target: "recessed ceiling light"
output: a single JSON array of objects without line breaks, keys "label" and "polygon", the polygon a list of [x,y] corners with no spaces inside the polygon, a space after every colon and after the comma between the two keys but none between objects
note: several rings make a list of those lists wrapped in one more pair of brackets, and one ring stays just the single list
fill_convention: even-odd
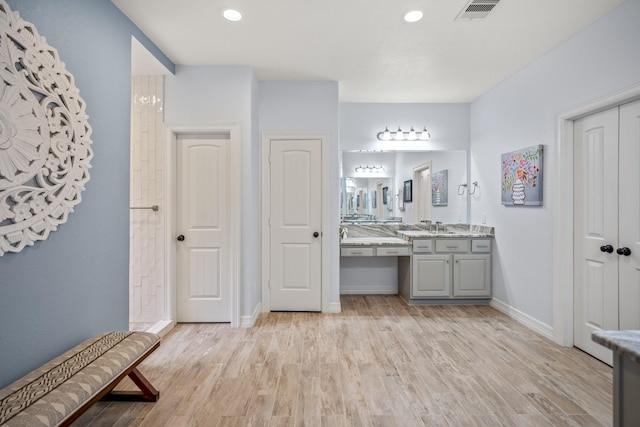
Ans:
[{"label": "recessed ceiling light", "polygon": [[222,13],[225,19],[229,20],[234,22],[239,21],[242,19],[242,15],[239,11],[232,9],[224,9]]},{"label": "recessed ceiling light", "polygon": [[414,11],[409,11],[404,14],[403,17],[404,21],[411,23],[417,22],[423,18],[423,12],[419,10],[412,10]]}]

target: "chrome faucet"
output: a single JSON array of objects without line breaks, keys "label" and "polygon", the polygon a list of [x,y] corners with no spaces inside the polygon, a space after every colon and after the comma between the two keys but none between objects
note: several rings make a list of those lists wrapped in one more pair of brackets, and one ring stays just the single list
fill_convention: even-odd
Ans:
[{"label": "chrome faucet", "polygon": [[347,235],[348,231],[347,227],[341,226],[340,225],[339,230],[340,238],[342,239],[347,238]]}]

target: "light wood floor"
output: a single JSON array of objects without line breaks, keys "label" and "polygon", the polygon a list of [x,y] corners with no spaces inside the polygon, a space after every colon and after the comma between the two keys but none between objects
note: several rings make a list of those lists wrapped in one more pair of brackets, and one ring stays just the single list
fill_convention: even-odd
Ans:
[{"label": "light wood floor", "polygon": [[139,368],[161,393],[158,403],[97,403],[73,426],[386,426],[610,426],[612,422],[612,368],[576,349],[557,346],[488,306],[408,306],[396,296],[342,296],[341,301],[343,312],[339,314],[298,313],[263,313],[253,328],[232,330],[227,324],[180,324],[165,338],[159,348]]}]

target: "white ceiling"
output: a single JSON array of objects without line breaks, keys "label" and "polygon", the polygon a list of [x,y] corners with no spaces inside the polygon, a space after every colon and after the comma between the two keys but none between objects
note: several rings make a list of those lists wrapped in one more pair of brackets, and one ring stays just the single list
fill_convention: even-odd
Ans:
[{"label": "white ceiling", "polygon": [[[338,81],[341,102],[469,102],[579,31],[625,0],[502,0],[484,20],[454,20],[469,0],[141,0],[111,0],[177,65],[247,65],[252,67],[259,81]],[[232,7],[242,12],[245,18],[239,22],[227,22],[221,15],[222,7]],[[421,9],[426,16],[417,23],[409,24],[402,21],[402,13],[412,9]]]}]

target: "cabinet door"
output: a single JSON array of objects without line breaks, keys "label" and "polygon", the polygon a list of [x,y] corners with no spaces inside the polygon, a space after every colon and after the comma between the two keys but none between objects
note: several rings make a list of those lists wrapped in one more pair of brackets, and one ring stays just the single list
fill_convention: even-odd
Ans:
[{"label": "cabinet door", "polygon": [[453,267],[453,293],[454,297],[491,297],[491,259],[490,255],[463,254],[465,255],[453,255],[454,262]]},{"label": "cabinet door", "polygon": [[412,283],[412,297],[449,297],[451,294],[451,265],[450,263],[451,255],[413,255],[413,263],[412,270],[413,274]]}]

